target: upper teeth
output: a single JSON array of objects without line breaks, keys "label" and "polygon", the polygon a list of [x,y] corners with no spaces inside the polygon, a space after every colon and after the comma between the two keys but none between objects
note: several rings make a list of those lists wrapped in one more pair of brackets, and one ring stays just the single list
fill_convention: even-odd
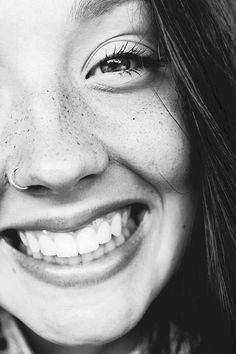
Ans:
[{"label": "upper teeth", "polygon": [[58,233],[50,232],[45,230],[39,231],[19,231],[18,233],[23,243],[33,254],[37,254],[40,251],[45,256],[74,257],[80,254],[84,254],[95,251],[101,245],[108,243],[111,239],[112,235],[116,237],[120,236],[122,231],[122,226],[125,227],[129,219],[130,208],[126,208],[121,211],[111,213],[102,218],[97,219],[90,224],[79,230],[72,232]]}]

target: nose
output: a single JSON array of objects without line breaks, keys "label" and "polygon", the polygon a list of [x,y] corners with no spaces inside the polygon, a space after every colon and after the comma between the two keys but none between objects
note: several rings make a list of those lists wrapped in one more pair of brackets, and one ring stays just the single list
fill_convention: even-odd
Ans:
[{"label": "nose", "polygon": [[40,154],[35,151],[33,153],[26,163],[19,166],[16,172],[15,178],[20,185],[31,187],[31,191],[33,189],[39,188],[57,193],[69,192],[81,185],[82,180],[88,179],[102,174],[102,173],[106,168],[108,161],[106,153],[99,144],[90,144],[87,142],[81,142],[79,146],[67,148],[63,148],[63,141],[58,139],[52,142],[57,145],[56,149],[45,144],[44,148],[40,148]]},{"label": "nose", "polygon": [[24,138],[19,152],[20,158],[14,178],[16,183],[21,186],[25,186],[29,187],[26,191],[41,190],[58,194],[70,192],[84,184],[85,180],[90,180],[95,177],[102,174],[106,169],[108,164],[108,155],[99,139],[81,123],[79,117],[81,113],[77,111],[76,117],[77,123],[72,126],[69,122],[74,120],[70,117],[65,117],[65,121],[62,120],[58,110],[56,112],[48,107],[42,106],[42,101],[40,105],[37,104],[37,109],[32,110],[34,113],[28,122],[31,126],[31,132],[29,136]]}]

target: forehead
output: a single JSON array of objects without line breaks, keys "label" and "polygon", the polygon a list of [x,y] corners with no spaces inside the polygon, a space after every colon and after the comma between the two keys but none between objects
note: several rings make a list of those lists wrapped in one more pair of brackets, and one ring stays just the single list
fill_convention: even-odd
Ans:
[{"label": "forehead", "polygon": [[2,21],[7,13],[8,18],[22,20],[33,18],[37,21],[37,18],[43,18],[47,19],[51,22],[56,19],[65,19],[74,21],[79,20],[91,20],[106,14],[124,5],[137,4],[141,4],[142,0],[67,0],[23,0],[19,1],[15,0],[0,0],[0,18]]},{"label": "forehead", "polygon": [[[0,60],[1,66],[8,68],[10,72],[24,77],[29,74],[34,76],[38,73],[38,77],[47,77],[48,73],[54,72],[56,66],[68,62],[68,58],[72,58],[71,53],[77,52],[76,59],[84,60],[97,46],[110,38],[130,33],[140,35],[140,37],[148,35],[149,21],[148,16],[143,15],[145,12],[144,2],[140,0],[40,0],[0,0]],[[43,76],[41,71],[47,71]]]},{"label": "forehead", "polygon": [[[131,28],[133,24],[140,27],[147,22],[147,16],[142,16],[141,8],[144,9],[144,2],[140,0],[45,0],[7,0],[0,0],[0,49],[7,48],[12,49],[11,46],[20,45],[21,41],[27,42],[27,39],[32,40],[35,36],[35,40],[59,40],[71,34],[72,30],[79,28],[79,33],[89,31],[93,30],[92,35],[95,34],[94,29],[98,24],[103,31],[110,34],[114,27],[123,29],[126,29],[129,24]],[[5,40],[9,41],[6,48]],[[15,44],[10,44],[12,40]]]}]

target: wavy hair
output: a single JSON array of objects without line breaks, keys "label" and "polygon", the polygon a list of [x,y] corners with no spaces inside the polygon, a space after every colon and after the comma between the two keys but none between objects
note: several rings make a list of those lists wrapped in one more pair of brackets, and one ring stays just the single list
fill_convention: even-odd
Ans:
[{"label": "wavy hair", "polygon": [[198,173],[200,196],[197,216],[191,241],[180,267],[168,285],[154,302],[144,318],[141,327],[144,334],[149,336],[149,353],[188,353],[231,354],[236,352],[236,210],[235,155],[236,113],[236,71],[235,12],[231,0],[145,0],[150,6],[150,15],[158,37],[162,42],[170,61],[179,97],[182,112],[194,152],[194,163]]}]

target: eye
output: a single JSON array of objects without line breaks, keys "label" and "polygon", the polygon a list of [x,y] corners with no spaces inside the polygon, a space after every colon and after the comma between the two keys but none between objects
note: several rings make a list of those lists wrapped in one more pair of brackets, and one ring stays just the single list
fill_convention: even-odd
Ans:
[{"label": "eye", "polygon": [[131,72],[136,72],[134,73],[139,74],[139,71],[149,67],[151,68],[152,64],[154,65],[154,62],[152,62],[151,58],[146,57],[136,54],[130,52],[121,54],[123,53],[115,54],[114,52],[113,57],[111,57],[107,58],[101,62],[95,67],[93,71],[90,72],[90,76],[93,75],[103,74],[110,73],[117,73],[122,74],[127,73],[131,76]]},{"label": "eye", "polygon": [[91,80],[101,86],[108,86],[111,88],[126,88],[135,83],[136,87],[148,82],[149,80],[153,79],[153,74],[165,63],[164,56],[161,57],[160,53],[153,50],[147,46],[139,42],[125,41],[120,41],[113,43],[112,41],[97,51],[92,57],[87,65],[88,69],[86,76],[87,80]]},{"label": "eye", "polygon": [[135,60],[131,61],[131,59],[123,57],[124,58],[116,58],[108,59],[102,62],[99,66],[99,68],[102,73],[117,72],[122,72],[130,69],[133,65],[134,68],[136,66]]}]

